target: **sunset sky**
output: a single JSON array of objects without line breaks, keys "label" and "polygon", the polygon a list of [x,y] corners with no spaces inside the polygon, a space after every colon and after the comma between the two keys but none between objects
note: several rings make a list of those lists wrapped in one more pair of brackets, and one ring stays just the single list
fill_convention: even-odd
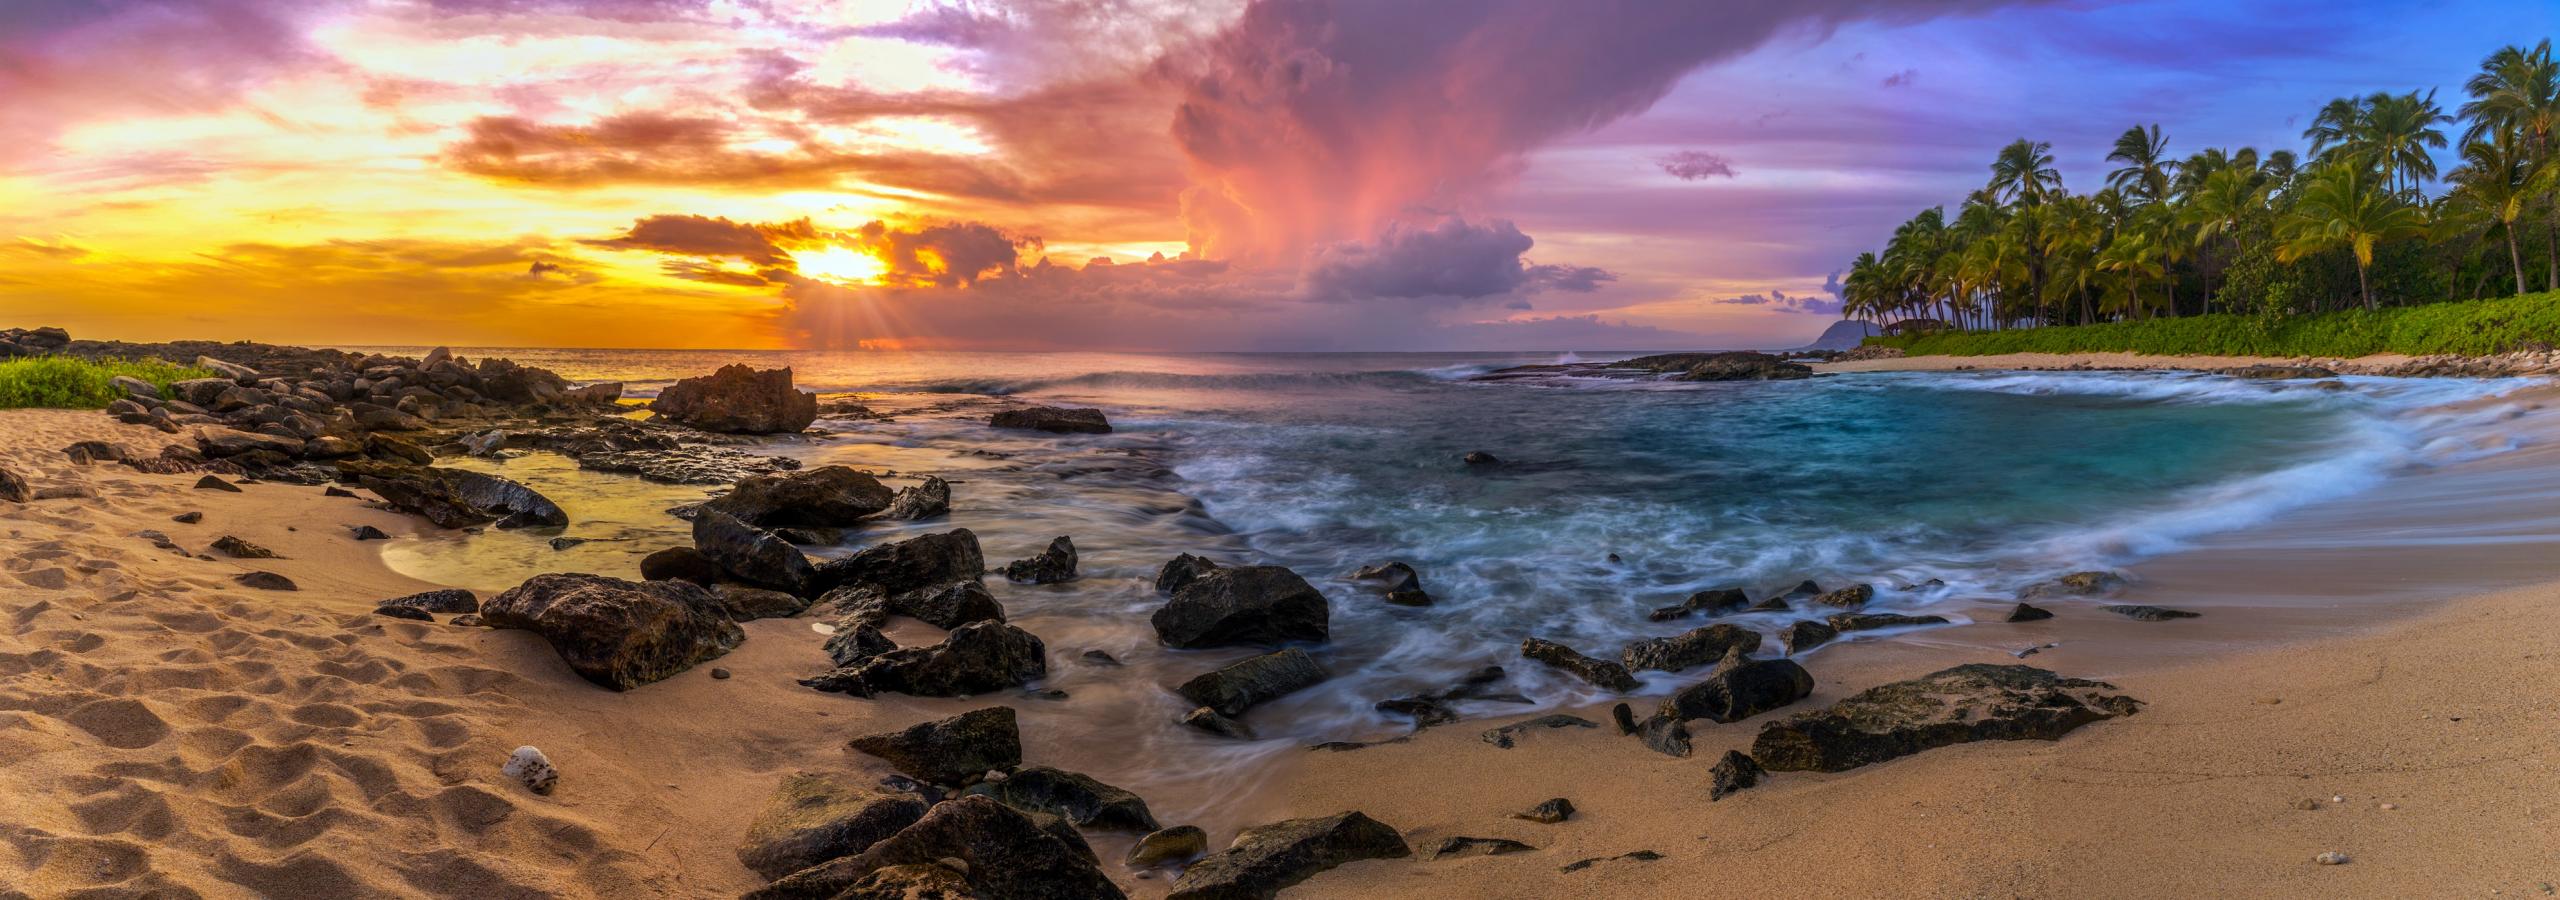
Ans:
[{"label": "sunset sky", "polygon": [[63,325],[87,337],[496,346],[1256,349],[1642,349],[1801,344],[1836,318],[1833,274],[1911,213],[1978,187],[1996,148],[2020,136],[2052,141],[2071,187],[2098,181],[2111,137],[2133,123],[2161,122],[2180,156],[2206,144],[2299,147],[2303,121],[2332,96],[2438,87],[2449,97],[2488,51],[2560,32],[2560,2],[2092,2],[1969,0],[1194,2],[867,3],[811,0],[0,0],[0,325]]}]

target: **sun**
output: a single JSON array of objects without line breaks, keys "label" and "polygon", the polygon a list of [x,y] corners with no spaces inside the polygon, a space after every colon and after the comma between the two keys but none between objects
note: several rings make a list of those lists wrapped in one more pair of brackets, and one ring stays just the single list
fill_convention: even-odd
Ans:
[{"label": "sun", "polygon": [[831,245],[813,249],[794,251],[792,256],[796,270],[803,276],[847,285],[871,283],[886,272],[886,264],[877,257],[852,248]]}]

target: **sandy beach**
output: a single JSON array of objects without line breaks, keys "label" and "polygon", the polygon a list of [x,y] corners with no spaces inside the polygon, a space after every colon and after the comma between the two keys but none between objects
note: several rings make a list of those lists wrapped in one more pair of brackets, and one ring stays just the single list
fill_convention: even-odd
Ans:
[{"label": "sandy beach", "polygon": [[2316,365],[2343,371],[2375,371],[2406,364],[2415,358],[2400,354],[2378,354],[2342,360],[2301,357],[2165,355],[2094,353],[2018,353],[1975,356],[1929,355],[1812,363],[1816,372],[1835,373],[1914,371],[2118,369],[2123,370],[2218,370],[2253,366]]},{"label": "sandy beach", "polygon": [[[67,497],[0,506],[0,564],[17,599],[0,646],[0,792],[13,799],[0,883],[24,897],[731,896],[762,883],[733,852],[776,782],[795,770],[887,771],[844,740],[981,705],[959,701],[847,698],[796,687],[823,638],[796,619],[749,621],[745,645],[714,663],[624,694],[581,681],[534,634],[387,619],[368,612],[380,600],[434,587],[393,573],[349,525],[407,534],[414,520],[310,487],[253,483],[238,494],[194,489],[196,477],[73,464],[59,451],[74,440],[108,440],[147,452],[176,439],[82,411],[0,412],[0,463]],[[2151,657],[2132,645],[2070,639],[2030,661],[2067,674],[2101,676],[2148,705],[2139,715],[2086,726],[2056,742],[1971,743],[1834,775],[1780,773],[1758,788],[1710,803],[1704,776],[1716,754],[1745,746],[1762,721],[1694,726],[1699,754],[1673,760],[1604,728],[1535,731],[1506,751],[1476,737],[1504,720],[1470,721],[1363,751],[1295,754],[1230,816],[1239,823],[1358,809],[1403,831],[1416,857],[1344,865],[1295,889],[1302,896],[2420,896],[2535,895],[2560,876],[2551,725],[2560,679],[2550,663],[2560,582],[2441,602],[2423,611],[2285,630],[2243,652],[2216,640]],[[2008,662],[2005,643],[2028,645],[2078,629],[2249,629],[2241,612],[2183,623],[2047,622],[1962,628],[1966,641],[1853,643],[1814,658],[1815,704],[1954,662]],[[509,750],[537,744],[564,772],[557,793],[539,797],[498,772]],[[1536,852],[1431,861],[1430,848],[1453,835],[1519,839]],[[1158,896],[1165,882],[1116,865],[1126,840],[1094,835],[1107,872],[1134,896]],[[1507,816],[1554,796],[1581,810],[1566,823],[1542,826]],[[195,557],[222,535],[274,549],[276,560]],[[1045,746],[1026,733],[1026,759],[1066,764],[1108,749]],[[255,591],[231,580],[252,569],[287,575],[299,592]],[[1640,850],[1661,854],[1559,873],[1566,863]],[[2326,850],[2350,854],[2348,865],[2315,865]],[[158,548],[143,531],[161,532],[186,553]]]}]

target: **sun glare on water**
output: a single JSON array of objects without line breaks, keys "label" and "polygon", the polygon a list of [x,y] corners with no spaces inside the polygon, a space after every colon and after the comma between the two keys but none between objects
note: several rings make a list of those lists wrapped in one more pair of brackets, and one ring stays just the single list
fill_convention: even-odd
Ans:
[{"label": "sun glare on water", "polygon": [[885,262],[876,257],[858,250],[840,246],[829,246],[809,250],[795,251],[792,256],[797,271],[804,276],[847,285],[872,283],[886,272]]}]

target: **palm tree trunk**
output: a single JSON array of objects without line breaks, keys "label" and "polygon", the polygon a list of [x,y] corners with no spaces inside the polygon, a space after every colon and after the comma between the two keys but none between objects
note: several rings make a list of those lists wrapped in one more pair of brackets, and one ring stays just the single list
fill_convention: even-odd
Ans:
[{"label": "palm tree trunk", "polygon": [[2377,311],[2377,307],[2371,294],[2367,272],[2368,266],[2359,261],[2358,268],[2360,289],[2365,308],[2369,312]]},{"label": "palm tree trunk", "polygon": [[2514,231],[2513,223],[2509,223],[2506,236],[2510,251],[2511,261],[2516,289],[2516,295],[2523,295],[2526,291],[2520,253]]}]

